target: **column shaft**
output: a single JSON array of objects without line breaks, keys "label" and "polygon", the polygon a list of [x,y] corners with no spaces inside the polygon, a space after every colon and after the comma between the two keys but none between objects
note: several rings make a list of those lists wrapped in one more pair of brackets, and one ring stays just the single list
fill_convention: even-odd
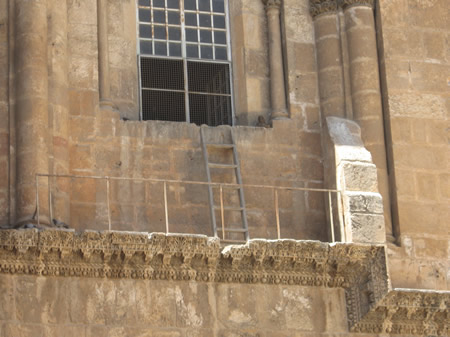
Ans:
[{"label": "column shaft", "polygon": [[271,100],[272,109],[271,118],[276,119],[288,118],[285,87],[282,48],[280,20],[280,13],[281,1],[265,0],[268,23],[269,46],[270,68],[270,78]]},{"label": "column shaft", "polygon": [[[47,149],[48,137],[48,80],[47,57],[47,2],[40,0],[16,0],[14,16],[15,30],[16,113],[17,169],[17,221],[22,221],[31,217],[35,208],[35,173],[48,173],[48,156]],[[46,180],[42,178],[40,191],[42,196],[46,196],[47,189]],[[41,202],[41,213],[47,214],[48,204]]]},{"label": "column shaft", "polygon": [[109,61],[108,36],[107,8],[107,0],[97,0],[98,31],[98,56],[99,78],[99,90],[100,106],[107,106],[112,107],[111,99],[110,86]]},{"label": "column shaft", "polygon": [[361,125],[363,139],[365,147],[371,152],[374,162],[377,167],[379,189],[383,198],[383,202],[387,236],[388,240],[393,241],[391,212],[388,180],[383,113],[381,101],[378,60],[373,9],[366,5],[367,1],[360,5],[356,4],[352,1],[353,6],[344,8],[347,40],[348,40],[353,113],[354,119]]},{"label": "column shaft", "polygon": [[315,18],[314,22],[316,37],[317,59],[319,79],[319,91],[321,106],[321,110],[323,119],[330,116],[342,117],[346,117],[345,90],[344,85],[343,68],[339,27],[336,11],[330,11]]}]

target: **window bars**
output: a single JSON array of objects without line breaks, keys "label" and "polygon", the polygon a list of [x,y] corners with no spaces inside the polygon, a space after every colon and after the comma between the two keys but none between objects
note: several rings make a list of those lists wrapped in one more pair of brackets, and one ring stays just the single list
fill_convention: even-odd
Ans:
[{"label": "window bars", "polygon": [[230,48],[227,2],[223,0],[138,0],[139,42],[139,62],[141,93],[141,119],[146,120],[160,120],[186,122],[214,126],[232,123],[231,53]]}]

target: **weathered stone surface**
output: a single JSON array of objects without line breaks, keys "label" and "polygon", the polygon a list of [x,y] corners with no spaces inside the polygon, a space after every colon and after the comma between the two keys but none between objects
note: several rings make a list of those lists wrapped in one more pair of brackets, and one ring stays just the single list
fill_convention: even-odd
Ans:
[{"label": "weathered stone surface", "polygon": [[351,224],[352,238],[352,242],[372,242],[377,243],[385,241],[386,234],[385,233],[383,216],[378,214],[366,214],[352,213],[348,222]]},{"label": "weathered stone surface", "polygon": [[[341,316],[344,311],[344,292],[349,326],[353,331],[397,333],[424,331],[430,327],[435,335],[446,335],[445,313],[450,301],[448,292],[428,292],[389,290],[384,250],[382,246],[347,244],[329,244],[288,240],[276,241],[254,240],[245,245],[220,248],[218,241],[199,236],[175,236],[104,232],[92,232],[40,231],[1,231],[0,239],[1,255],[1,284],[16,284],[12,301],[16,313],[12,316],[2,308],[1,314],[3,332],[8,336],[52,336],[59,333],[65,336],[179,336],[207,336],[212,331],[224,335],[263,331],[271,331],[270,336],[315,333],[347,332]],[[414,308],[405,325],[403,307]],[[32,261],[37,258],[41,261],[38,268]],[[139,262],[138,255],[143,253],[145,257]],[[385,313],[397,312],[394,316]]]},{"label": "weathered stone surface", "polygon": [[346,197],[348,204],[348,206],[351,212],[362,213],[383,214],[383,209],[381,196],[377,193],[364,193],[364,194],[356,192],[347,192]]},{"label": "weathered stone surface", "polygon": [[376,192],[378,187],[377,186],[377,174],[375,165],[371,164],[362,163],[354,162],[344,162],[341,169],[342,174],[343,178],[343,182],[346,190],[351,191],[361,191]]},{"label": "weathered stone surface", "polygon": [[327,143],[330,148],[328,152],[326,165],[338,190],[342,190],[341,195],[343,202],[344,223],[340,224],[340,231],[339,236],[343,236],[351,242],[385,242],[387,229],[385,227],[382,198],[378,192],[377,167],[372,163],[370,153],[364,148],[361,136],[361,128],[354,122],[335,117],[327,117],[327,124],[329,132],[327,136]]},{"label": "weathered stone surface", "polygon": [[[375,11],[377,46],[374,41],[372,0],[293,0],[275,1],[281,10],[282,58],[284,81],[291,120],[274,122],[271,129],[253,128],[259,116],[270,116],[269,44],[267,18],[263,1],[236,0],[228,1],[233,59],[233,78],[236,124],[235,133],[245,183],[252,184],[326,188],[335,186],[329,170],[329,146],[318,138],[330,128],[321,117],[337,116],[359,119],[363,134],[349,125],[350,146],[346,139],[339,140],[338,156],[333,155],[332,176],[340,163],[341,183],[348,193],[343,200],[332,197],[332,203],[348,210],[349,228],[355,229],[353,239],[371,242],[383,231],[375,232],[380,220],[380,193],[389,192],[380,185],[389,182],[398,247],[390,246],[389,261],[393,286],[444,290],[450,287],[448,235],[450,189],[448,99],[450,57],[447,0],[379,0]],[[80,0],[12,1],[0,0],[0,227],[32,215],[35,208],[35,172],[48,173],[205,181],[206,177],[197,125],[139,121],[139,83],[136,56],[136,1],[101,1],[107,10],[98,11],[98,1]],[[145,261],[143,250],[116,250],[118,243],[94,243],[82,252],[51,237],[42,245],[38,235],[23,245],[5,245],[0,258],[0,336],[100,336],[233,336],[290,337],[347,334],[342,289],[330,288],[325,295],[303,285],[339,281],[340,269],[349,266],[339,263],[322,275],[319,267],[286,250],[276,253],[291,256],[280,265],[299,264],[286,274],[277,269],[277,254],[264,255],[263,267],[257,265],[254,252],[239,259],[239,250],[227,257],[220,256],[211,271],[202,249],[193,254],[157,254]],[[57,178],[53,184],[53,217],[80,229],[108,229],[107,194],[105,180]],[[166,231],[162,183],[110,184],[112,229],[143,231]],[[442,311],[431,313],[416,309],[414,300],[428,305],[432,299],[418,295],[403,307],[402,295],[390,306],[373,306],[368,317],[349,304],[361,331],[406,335],[448,335],[448,331],[435,329],[442,321]],[[279,194],[282,237],[327,240],[327,199],[322,192],[287,191]],[[211,234],[207,196],[204,189],[168,184],[170,231]],[[251,236],[276,237],[273,190],[249,189],[245,191]],[[107,42],[110,96],[119,112],[99,110],[101,71],[99,42]],[[217,278],[219,286],[230,286],[230,292],[254,295],[246,305],[234,296],[225,310],[215,290]],[[39,190],[41,222],[49,215],[47,178],[41,178]],[[382,142],[386,138],[390,177],[378,178],[376,164],[386,156]],[[107,37],[99,40],[98,14],[106,14]],[[354,302],[366,305],[372,299],[363,293],[373,285],[366,283]],[[214,141],[225,141],[223,129],[216,128],[210,132]],[[219,306],[224,314],[225,327],[215,321]],[[383,107],[384,127],[374,119]],[[336,207],[333,213],[335,224],[344,213]],[[378,73],[381,79],[382,106],[379,97]],[[353,146],[362,138],[367,148]],[[145,270],[135,278],[130,270]],[[134,121],[118,121],[119,114]],[[146,272],[150,280],[139,279]],[[225,181],[231,176],[217,175]],[[236,222],[236,216],[225,221]]]}]

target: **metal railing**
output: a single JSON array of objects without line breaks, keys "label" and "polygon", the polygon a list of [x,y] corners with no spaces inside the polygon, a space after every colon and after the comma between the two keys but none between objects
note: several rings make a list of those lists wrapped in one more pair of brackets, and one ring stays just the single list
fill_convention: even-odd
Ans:
[{"label": "metal railing", "polygon": [[[331,242],[336,242],[335,227],[335,216],[333,213],[332,192],[336,194],[337,217],[339,217],[339,223],[345,226],[341,211],[339,210],[342,198],[342,191],[333,189],[328,189],[301,187],[290,187],[263,185],[247,184],[221,183],[192,181],[168,179],[146,178],[135,178],[102,176],[86,176],[58,174],[36,174],[35,178],[37,223],[40,225],[39,177],[47,177],[48,181],[48,200],[50,223],[53,219],[52,190],[52,178],[85,179],[104,180],[106,185],[106,199],[108,218],[108,229],[112,230],[110,190],[111,181],[127,181],[140,182],[163,183],[163,196],[165,219],[165,225],[166,233],[170,233],[169,218],[169,207],[167,193],[167,188],[169,184],[174,184],[214,186],[219,188],[220,198],[219,196],[221,219],[221,224],[223,236],[225,235],[224,202],[223,191],[224,187],[234,188],[239,187],[246,189],[252,188],[273,190],[274,196],[274,203],[277,238],[281,239],[280,209],[279,204],[279,191],[293,191],[316,192],[326,193],[328,218],[330,223],[330,228]],[[341,229],[341,235],[346,231]]]}]

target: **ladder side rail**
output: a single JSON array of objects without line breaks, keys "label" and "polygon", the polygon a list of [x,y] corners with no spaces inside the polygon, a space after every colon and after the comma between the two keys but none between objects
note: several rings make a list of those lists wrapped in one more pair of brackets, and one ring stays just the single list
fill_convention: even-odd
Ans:
[{"label": "ladder side rail", "polygon": [[206,170],[208,183],[208,193],[210,213],[213,230],[214,237],[218,237],[216,221],[215,212],[214,201],[213,188],[211,184],[211,176],[210,172],[209,163],[208,152],[205,140],[204,132],[203,131],[203,127],[200,127],[200,132],[202,148]]},{"label": "ladder side rail", "polygon": [[242,179],[240,169],[240,163],[237,151],[237,147],[235,141],[233,130],[231,127],[231,136],[232,144],[234,145],[233,150],[233,157],[236,168],[235,168],[237,183],[242,187],[239,189],[239,193],[240,205],[242,209],[242,213],[241,214],[244,227],[245,231],[245,238],[247,242],[250,239],[249,234],[248,226],[246,209],[245,202],[244,191],[242,183]]}]

